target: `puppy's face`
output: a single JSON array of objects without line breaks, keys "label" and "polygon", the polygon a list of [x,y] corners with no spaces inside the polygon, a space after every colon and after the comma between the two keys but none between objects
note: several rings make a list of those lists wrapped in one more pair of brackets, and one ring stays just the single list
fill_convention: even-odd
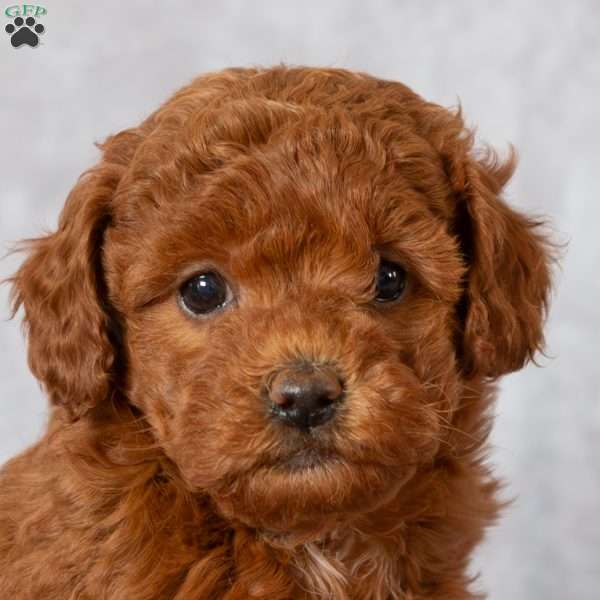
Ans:
[{"label": "puppy's face", "polygon": [[[149,418],[163,446],[193,490],[208,490],[224,511],[251,524],[272,528],[293,527],[339,513],[370,510],[395,491],[420,463],[430,460],[437,446],[440,427],[438,412],[448,409],[440,403],[439,385],[447,386],[456,374],[453,337],[463,267],[456,241],[449,232],[445,213],[397,172],[385,173],[370,160],[364,140],[356,132],[355,155],[344,156],[342,140],[333,139],[311,147],[314,130],[254,152],[248,150],[189,190],[177,190],[165,205],[147,211],[121,240],[118,227],[107,236],[109,284],[113,300],[126,319],[129,395]],[[433,163],[425,175],[444,185],[443,173]],[[135,196],[136,183],[128,193]]]},{"label": "puppy's face", "polygon": [[[548,277],[541,239],[532,232],[534,226],[496,198],[511,169],[471,161],[459,118],[424,102],[398,83],[397,94],[378,92],[378,83],[339,71],[322,80],[322,97],[333,104],[328,110],[295,83],[281,103],[273,99],[291,75],[319,83],[310,70],[274,72],[262,77],[266,95],[255,95],[260,83],[241,100],[227,97],[227,87],[239,74],[199,81],[172,100],[139,129],[120,134],[105,144],[105,161],[72,193],[55,238],[44,238],[16,278],[18,302],[24,302],[30,331],[30,358],[34,371],[46,384],[53,400],[78,414],[110,393],[114,360],[123,360],[125,396],[145,414],[160,445],[177,467],[190,491],[208,493],[225,516],[274,533],[318,529],[374,509],[394,497],[419,469],[431,463],[450,428],[465,380],[493,377],[521,366],[539,344]],[[59,330],[68,317],[83,328],[48,356],[47,322]],[[81,364],[76,369],[68,342],[83,342],[98,353],[74,351]],[[328,87],[337,77],[348,90],[344,103]],[[63,262],[69,251],[74,255],[63,278],[50,277]],[[122,325],[119,339],[106,333],[115,314]],[[79,303],[72,301],[76,289],[85,295]],[[218,99],[205,107],[211,88]],[[61,365],[69,358],[71,378]],[[67,375],[59,379],[55,360]]]}]

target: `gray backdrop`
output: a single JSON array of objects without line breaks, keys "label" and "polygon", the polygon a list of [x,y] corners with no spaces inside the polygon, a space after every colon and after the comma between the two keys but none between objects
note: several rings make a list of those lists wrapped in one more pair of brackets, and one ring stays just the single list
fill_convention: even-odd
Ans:
[{"label": "gray backdrop", "polygon": [[[559,239],[570,244],[556,281],[556,292],[547,332],[550,357],[503,381],[493,442],[493,462],[510,483],[505,495],[518,497],[498,527],[491,531],[472,568],[483,572],[479,585],[495,600],[590,600],[600,598],[600,476],[598,466],[600,411],[598,384],[600,279],[598,275],[600,200],[600,1],[409,2],[377,1],[225,2],[119,2],[45,2],[48,13],[42,20],[46,28],[40,47],[12,49],[3,24],[0,33],[0,243],[4,252],[9,242],[54,226],[66,195],[78,175],[97,159],[93,141],[138,122],[169,94],[200,72],[235,65],[270,65],[277,62],[349,67],[405,82],[426,97],[445,105],[455,105],[459,96],[470,124],[478,124],[479,137],[501,147],[512,141],[520,151],[520,167],[509,189],[509,199],[523,209],[551,216]],[[0,323],[0,463],[35,440],[43,430],[46,415],[45,402],[27,367],[18,321]],[[0,278],[14,271],[19,259],[11,257],[0,262]],[[1,317],[8,317],[6,285],[0,289]]]}]

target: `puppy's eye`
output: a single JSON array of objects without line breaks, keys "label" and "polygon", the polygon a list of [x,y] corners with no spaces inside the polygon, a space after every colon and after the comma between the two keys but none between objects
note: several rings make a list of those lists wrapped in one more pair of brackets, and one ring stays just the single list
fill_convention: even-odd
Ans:
[{"label": "puppy's eye", "polygon": [[228,302],[230,294],[228,286],[224,279],[217,272],[206,272],[194,276],[185,282],[181,287],[179,291],[180,300],[186,309],[194,314],[201,315],[207,314],[214,311],[223,306]]},{"label": "puppy's eye", "polygon": [[382,260],[380,264],[377,276],[376,289],[376,296],[375,298],[377,302],[389,302],[397,299],[401,297],[406,287],[406,271],[399,265],[388,261]]}]

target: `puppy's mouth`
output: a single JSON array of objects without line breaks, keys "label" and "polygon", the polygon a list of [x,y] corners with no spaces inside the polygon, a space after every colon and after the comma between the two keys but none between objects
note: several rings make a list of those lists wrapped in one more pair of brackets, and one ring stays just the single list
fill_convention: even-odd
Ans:
[{"label": "puppy's mouth", "polygon": [[340,457],[332,451],[309,447],[298,451],[283,459],[276,465],[277,468],[287,471],[294,472],[317,469],[332,465],[339,461]]},{"label": "puppy's mouth", "polygon": [[360,513],[371,511],[397,494],[399,488],[413,472],[412,468],[399,468],[364,459],[354,460],[334,444],[315,440],[304,440],[304,446],[296,440],[289,440],[285,448],[280,448],[280,453],[260,458],[251,469],[228,478],[211,491],[212,498],[221,514],[227,519],[233,519],[261,532],[274,543],[289,544],[314,539],[342,523],[346,523]]}]

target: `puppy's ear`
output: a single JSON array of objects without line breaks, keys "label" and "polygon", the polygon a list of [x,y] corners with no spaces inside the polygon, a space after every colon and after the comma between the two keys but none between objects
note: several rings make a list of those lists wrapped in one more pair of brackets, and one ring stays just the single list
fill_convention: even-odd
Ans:
[{"label": "puppy's ear", "polygon": [[543,324],[547,309],[551,282],[550,277],[551,245],[540,230],[541,222],[533,220],[513,210],[501,197],[502,189],[513,173],[516,161],[513,151],[507,161],[501,162],[493,151],[488,151],[482,159],[468,157],[458,168],[454,165],[452,181],[457,197],[456,229],[468,267],[463,300],[459,310],[461,323],[461,357],[463,369],[466,375],[481,375],[494,378],[522,367],[543,345]]},{"label": "puppy's ear", "polygon": [[57,231],[48,235],[22,242],[22,248],[28,252],[28,257],[10,281],[13,286],[11,292],[13,316],[21,305],[24,309],[24,324],[28,337],[28,359],[31,370],[43,385],[52,403],[66,408],[71,418],[76,418],[110,395],[115,358],[116,328],[107,305],[101,262],[104,230],[110,224],[112,198],[137,138],[132,132],[123,132],[108,139],[104,146],[104,160],[82,176],[68,197],[60,217]]}]

